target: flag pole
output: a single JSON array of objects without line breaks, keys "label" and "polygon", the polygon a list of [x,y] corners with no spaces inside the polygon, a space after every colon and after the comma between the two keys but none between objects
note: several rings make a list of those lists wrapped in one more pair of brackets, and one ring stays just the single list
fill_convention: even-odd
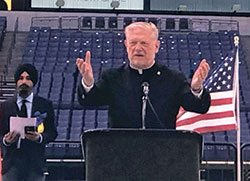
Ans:
[{"label": "flag pole", "polygon": [[236,133],[237,141],[237,175],[237,181],[241,181],[241,155],[240,146],[241,148],[240,142],[241,144],[240,137],[240,112],[239,89],[239,38],[240,37],[236,36],[234,38],[234,45],[238,48],[236,49],[235,68],[235,77],[236,95],[236,113],[237,129]]}]

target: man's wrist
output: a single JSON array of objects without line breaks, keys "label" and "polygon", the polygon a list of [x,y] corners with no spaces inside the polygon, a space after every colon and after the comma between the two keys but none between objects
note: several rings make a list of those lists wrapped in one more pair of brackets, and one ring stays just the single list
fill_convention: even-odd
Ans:
[{"label": "man's wrist", "polygon": [[42,134],[39,134],[39,137],[37,141],[38,143],[42,143],[43,139]]},{"label": "man's wrist", "polygon": [[200,93],[202,91],[203,87],[202,86],[198,88],[191,88],[193,92],[198,93]]},{"label": "man's wrist", "polygon": [[203,92],[203,86],[199,89],[195,89],[195,91],[192,87],[191,89],[191,91],[196,97],[200,98]]},{"label": "man's wrist", "polygon": [[86,87],[92,87],[94,83],[93,82],[91,83],[90,84],[85,82],[83,78],[82,79],[82,84]]},{"label": "man's wrist", "polygon": [[83,78],[81,82],[82,82],[83,89],[84,88],[86,93],[87,93],[93,88],[94,84],[90,85],[92,86],[88,86],[84,83]]},{"label": "man's wrist", "polygon": [[7,142],[6,141],[4,136],[3,140],[3,144],[6,146],[10,146],[11,144]]}]

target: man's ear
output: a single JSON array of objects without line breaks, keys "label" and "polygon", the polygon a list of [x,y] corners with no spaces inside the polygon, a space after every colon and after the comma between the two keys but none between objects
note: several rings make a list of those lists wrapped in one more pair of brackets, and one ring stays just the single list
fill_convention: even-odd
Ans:
[{"label": "man's ear", "polygon": [[155,52],[156,54],[159,50],[160,46],[160,41],[158,39],[157,42],[155,44],[156,51]]},{"label": "man's ear", "polygon": [[127,49],[127,40],[124,40],[124,44]]}]

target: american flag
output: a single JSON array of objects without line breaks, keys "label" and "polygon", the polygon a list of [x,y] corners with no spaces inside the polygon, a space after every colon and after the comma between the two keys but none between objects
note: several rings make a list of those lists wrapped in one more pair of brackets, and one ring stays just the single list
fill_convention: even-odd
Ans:
[{"label": "american flag", "polygon": [[236,74],[238,74],[238,70],[236,68],[239,62],[238,57],[238,46],[235,47],[224,59],[215,69],[206,80],[203,85],[210,93],[211,97],[211,105],[209,111],[205,114],[199,114],[191,112],[187,112],[183,111],[181,116],[178,117],[176,124],[177,129],[182,130],[192,130],[201,133],[220,131],[236,129],[237,125],[236,116],[236,96],[238,83]]}]

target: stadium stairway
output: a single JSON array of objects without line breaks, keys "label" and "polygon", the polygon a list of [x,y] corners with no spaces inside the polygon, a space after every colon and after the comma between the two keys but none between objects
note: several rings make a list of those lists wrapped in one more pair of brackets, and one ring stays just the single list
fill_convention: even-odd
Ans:
[{"label": "stadium stairway", "polygon": [[15,71],[17,67],[21,62],[22,60],[22,56],[24,51],[26,39],[27,37],[27,33],[25,32],[17,32],[13,41],[15,46],[13,47],[10,61],[7,67],[8,69],[8,71],[6,79],[9,80],[13,80],[13,76]]},{"label": "stadium stairway", "polygon": [[27,36],[27,33],[23,32],[19,32],[14,35],[14,33],[12,32],[6,32],[5,39],[4,37],[3,45],[4,45],[0,53],[0,78],[1,76],[0,85],[0,101],[3,101],[10,97],[12,97],[15,91],[14,74],[14,72],[19,64],[22,60],[22,57],[24,49]]},{"label": "stadium stairway", "polygon": [[3,44],[3,46],[0,52],[0,74],[2,75],[5,71],[5,66],[7,62],[8,52],[11,45],[11,43],[13,36],[13,32],[8,32],[6,33],[5,34]]}]

